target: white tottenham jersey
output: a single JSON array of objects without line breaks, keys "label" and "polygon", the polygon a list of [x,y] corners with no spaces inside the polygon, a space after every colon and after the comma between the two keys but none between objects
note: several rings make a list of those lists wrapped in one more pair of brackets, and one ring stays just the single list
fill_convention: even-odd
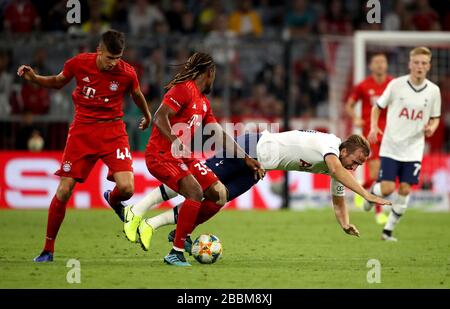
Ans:
[{"label": "white tottenham jersey", "polygon": [[[305,131],[294,130],[280,133],[270,133],[266,131],[263,132],[257,144],[257,157],[263,168],[267,170],[290,170],[308,172],[318,174],[325,174],[329,175],[328,167],[324,159],[324,155],[331,154],[339,156],[339,148],[341,141],[339,138],[332,134],[323,133],[311,130]],[[335,196],[344,196],[344,186],[331,176],[331,193]]]},{"label": "white tottenham jersey", "polygon": [[377,101],[378,107],[383,109],[387,107],[387,120],[386,127],[384,132],[379,155],[384,157],[388,157],[398,161],[410,162],[422,160],[424,149],[425,140],[424,133],[424,127],[428,122],[430,118],[436,118],[440,117],[441,105],[441,99],[439,87],[427,79],[419,86],[415,86],[411,83],[409,74],[395,79],[390,82],[382,95]]}]

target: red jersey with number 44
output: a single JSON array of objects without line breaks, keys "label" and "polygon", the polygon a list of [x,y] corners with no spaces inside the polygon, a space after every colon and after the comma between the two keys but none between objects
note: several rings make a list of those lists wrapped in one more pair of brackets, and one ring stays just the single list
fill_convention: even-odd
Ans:
[{"label": "red jersey with number 44", "polygon": [[[362,100],[362,118],[365,122],[363,128],[363,135],[367,137],[370,130],[370,124],[371,112],[372,106],[376,104],[376,100],[382,95],[385,89],[389,83],[393,78],[392,76],[387,76],[385,81],[379,85],[371,75],[355,86],[350,96],[355,102]],[[386,110],[382,110],[379,119],[378,126],[383,132],[386,124]]]},{"label": "red jersey with number 44", "polygon": [[139,84],[135,70],[131,65],[120,59],[115,66],[110,71],[100,71],[96,63],[97,53],[82,53],[66,61],[62,74],[69,79],[75,76],[77,85],[72,94],[73,101],[75,106],[75,115],[74,120],[78,122],[94,122],[98,120],[107,120],[117,118],[123,116],[123,98],[126,93],[131,92],[138,88]]},{"label": "red jersey with number 44", "polygon": [[[189,143],[197,128],[202,128],[202,125],[217,122],[212,112],[209,101],[205,95],[199,90],[194,81],[191,80],[174,85],[165,95],[162,102],[177,113],[170,118],[171,127],[175,130],[175,134],[185,143]],[[157,126],[153,126],[150,139],[147,148],[148,153],[158,150],[171,151],[171,142],[160,131]],[[180,129],[185,131],[178,131]]]}]

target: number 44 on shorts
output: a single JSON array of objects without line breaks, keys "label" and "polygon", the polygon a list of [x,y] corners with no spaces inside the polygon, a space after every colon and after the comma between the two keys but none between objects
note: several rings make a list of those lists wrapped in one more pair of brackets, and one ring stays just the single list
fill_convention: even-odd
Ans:
[{"label": "number 44 on shorts", "polygon": [[131,154],[126,146],[124,149],[124,151],[123,153],[119,147],[116,151],[117,157],[117,159],[125,160],[123,159],[128,158],[131,160],[132,160]]}]

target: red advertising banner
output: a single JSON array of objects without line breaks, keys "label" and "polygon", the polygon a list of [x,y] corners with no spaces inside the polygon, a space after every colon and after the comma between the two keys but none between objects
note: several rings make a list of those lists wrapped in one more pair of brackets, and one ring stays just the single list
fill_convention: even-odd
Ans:
[{"label": "red advertising banner", "polygon": [[[60,167],[61,152],[44,152],[40,153],[20,152],[0,152],[0,208],[26,209],[41,208],[47,208],[56,190],[60,178],[53,173]],[[266,178],[244,194],[228,204],[226,208],[247,209],[278,209],[281,205],[281,198],[278,193],[283,174],[279,171],[273,171],[268,173]],[[103,191],[114,188],[114,183],[106,180],[108,168],[99,160],[85,183],[77,184],[72,197],[69,202],[68,207],[83,208],[101,208],[108,207],[103,198]],[[445,193],[450,193],[450,155],[431,155],[424,158],[421,174],[421,184],[432,186],[435,191]],[[145,164],[144,155],[140,153],[133,153],[133,163],[135,178],[135,194],[127,203],[132,204],[141,199],[160,184],[148,171]],[[306,194],[315,191],[329,189],[329,177],[324,175],[317,175],[306,173],[292,172],[290,178],[290,191],[294,194]],[[178,197],[168,202],[164,203],[158,207],[173,206],[182,201],[182,197]]]}]

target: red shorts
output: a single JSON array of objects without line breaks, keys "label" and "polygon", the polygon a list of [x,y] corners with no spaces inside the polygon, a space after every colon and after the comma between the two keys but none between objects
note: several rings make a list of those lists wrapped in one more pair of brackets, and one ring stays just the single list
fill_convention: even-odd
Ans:
[{"label": "red shorts", "polygon": [[72,123],[69,129],[67,140],[63,155],[61,167],[55,174],[59,176],[70,177],[79,182],[84,182],[89,174],[99,158],[109,167],[108,180],[114,181],[113,174],[117,172],[129,171],[133,171],[132,165],[132,161],[129,144],[124,122],[120,120],[115,121],[100,123]]},{"label": "red shorts", "polygon": [[215,174],[202,162],[196,159],[184,162],[183,160],[174,157],[169,153],[160,150],[158,153],[150,153],[146,152],[146,164],[149,171],[154,177],[175,191],[179,193],[179,181],[183,178],[191,174],[196,178],[202,188],[203,192],[204,192],[213,184],[219,180]]}]

